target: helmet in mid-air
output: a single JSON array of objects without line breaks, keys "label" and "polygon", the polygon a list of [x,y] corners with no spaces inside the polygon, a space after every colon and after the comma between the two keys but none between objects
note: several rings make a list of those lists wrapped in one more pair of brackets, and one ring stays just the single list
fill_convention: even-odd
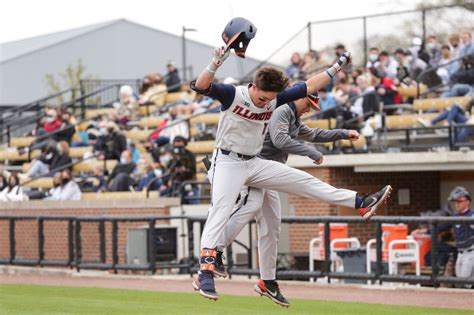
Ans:
[{"label": "helmet in mid-air", "polygon": [[245,58],[245,53],[249,43],[251,39],[255,37],[257,29],[252,22],[244,18],[238,17],[232,19],[226,26],[222,34],[222,38],[226,44],[229,49],[233,48],[236,54],[240,57]]}]

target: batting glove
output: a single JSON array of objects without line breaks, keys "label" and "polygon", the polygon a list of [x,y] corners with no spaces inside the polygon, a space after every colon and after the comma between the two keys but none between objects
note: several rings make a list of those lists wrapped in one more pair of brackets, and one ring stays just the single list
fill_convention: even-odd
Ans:
[{"label": "batting glove", "polygon": [[328,75],[332,78],[336,75],[336,73],[340,71],[341,69],[347,65],[352,62],[351,52],[344,52],[333,66],[327,70],[326,71]]},{"label": "batting glove", "polygon": [[226,49],[224,46],[222,47],[215,48],[212,54],[213,58],[211,63],[207,68],[209,72],[213,73],[217,72],[216,71],[223,63],[228,57],[230,53],[230,49]]}]

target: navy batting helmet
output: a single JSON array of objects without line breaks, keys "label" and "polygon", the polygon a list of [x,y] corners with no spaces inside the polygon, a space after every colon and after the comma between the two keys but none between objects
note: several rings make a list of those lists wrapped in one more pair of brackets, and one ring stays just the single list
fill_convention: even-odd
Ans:
[{"label": "navy batting helmet", "polygon": [[471,201],[471,197],[469,192],[465,188],[461,186],[456,186],[451,192],[448,198],[448,201],[454,201],[459,199],[466,198],[470,201]]},{"label": "navy batting helmet", "polygon": [[226,44],[228,48],[233,48],[236,54],[240,57],[245,58],[245,53],[250,40],[254,38],[256,34],[257,29],[252,22],[244,18],[238,17],[232,19],[226,26],[222,34],[222,38]]}]

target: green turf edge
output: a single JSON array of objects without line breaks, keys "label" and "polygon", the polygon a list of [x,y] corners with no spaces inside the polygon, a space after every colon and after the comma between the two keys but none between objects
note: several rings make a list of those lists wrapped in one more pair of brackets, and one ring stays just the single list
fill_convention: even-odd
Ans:
[{"label": "green turf edge", "polygon": [[221,295],[220,301],[214,302],[204,299],[195,293],[183,293],[114,289],[28,285],[20,285],[0,284],[0,314],[127,314],[210,314],[229,315],[236,314],[240,315],[253,314],[336,314],[367,315],[371,314],[392,315],[406,314],[413,315],[424,314],[428,315],[445,314],[473,314],[473,311],[422,307],[344,302],[291,299],[292,306],[288,309],[277,306],[267,299],[262,297]]}]

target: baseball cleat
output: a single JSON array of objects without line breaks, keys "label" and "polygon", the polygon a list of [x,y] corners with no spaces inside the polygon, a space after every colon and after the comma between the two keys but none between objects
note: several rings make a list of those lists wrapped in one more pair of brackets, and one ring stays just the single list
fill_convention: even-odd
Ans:
[{"label": "baseball cleat", "polygon": [[219,298],[218,294],[215,289],[214,281],[214,277],[212,273],[206,272],[200,272],[197,279],[194,280],[192,285],[195,291],[199,291],[200,295],[208,299],[215,301]]},{"label": "baseball cleat", "polygon": [[228,274],[224,265],[223,260],[225,257],[221,251],[217,251],[215,266],[214,271],[214,275],[220,277],[225,278],[229,275]]},{"label": "baseball cleat", "polygon": [[370,221],[371,217],[373,217],[376,213],[377,208],[383,203],[386,203],[393,188],[389,185],[387,185],[379,191],[373,194],[364,197],[361,205],[358,209],[359,213],[366,221]]},{"label": "baseball cleat", "polygon": [[255,292],[256,292],[262,296],[268,297],[271,300],[276,304],[287,308],[291,305],[290,304],[286,298],[281,294],[277,281],[273,280],[264,280],[260,279],[255,286]]}]

